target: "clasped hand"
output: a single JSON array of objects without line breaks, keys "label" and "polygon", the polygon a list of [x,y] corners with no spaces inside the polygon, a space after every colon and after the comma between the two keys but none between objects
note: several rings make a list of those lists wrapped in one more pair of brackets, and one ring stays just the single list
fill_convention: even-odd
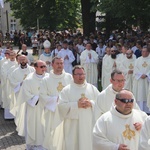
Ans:
[{"label": "clasped hand", "polygon": [[78,108],[85,108],[85,109],[89,107],[92,107],[92,105],[89,99],[88,99],[84,97],[85,98],[80,98],[78,102]]}]

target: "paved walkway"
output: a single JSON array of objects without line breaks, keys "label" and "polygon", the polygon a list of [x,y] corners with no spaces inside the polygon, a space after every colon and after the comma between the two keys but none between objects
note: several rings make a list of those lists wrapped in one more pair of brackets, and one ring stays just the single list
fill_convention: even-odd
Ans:
[{"label": "paved walkway", "polygon": [[[22,137],[18,136],[16,131],[16,127],[14,123],[14,120],[5,120],[3,116],[4,116],[4,110],[0,108],[0,150],[25,150],[25,142],[24,137]],[[32,53],[32,50],[29,46],[27,50],[30,53]],[[14,47],[14,49],[17,53],[18,50],[18,47]],[[37,57],[37,56],[34,56],[36,61]]]},{"label": "paved walkway", "polygon": [[0,150],[25,150],[25,141],[23,137],[18,136],[16,130],[15,131],[16,127],[14,123],[14,120],[5,120],[3,116],[4,110],[0,108]]}]

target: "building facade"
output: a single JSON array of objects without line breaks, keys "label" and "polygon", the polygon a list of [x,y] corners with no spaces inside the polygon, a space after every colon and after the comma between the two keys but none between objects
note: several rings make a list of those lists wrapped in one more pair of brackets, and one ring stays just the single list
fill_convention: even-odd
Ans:
[{"label": "building facade", "polygon": [[15,19],[12,15],[12,13],[10,3],[4,3],[4,7],[2,7],[4,8],[0,7],[0,29],[4,36],[5,35],[7,31],[9,34],[12,30],[13,33],[16,29],[18,31],[23,29],[22,28],[22,27],[19,22],[19,19]]}]

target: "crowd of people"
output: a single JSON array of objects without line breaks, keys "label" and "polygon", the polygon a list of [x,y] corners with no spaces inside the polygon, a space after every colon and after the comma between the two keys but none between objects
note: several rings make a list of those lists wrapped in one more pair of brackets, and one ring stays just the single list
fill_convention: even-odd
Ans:
[{"label": "crowd of people", "polygon": [[[27,43],[23,42],[20,43],[18,52],[15,52],[9,42],[6,43],[5,47],[1,45],[0,70],[0,104],[4,111],[4,119],[14,119],[18,135],[25,137],[26,145],[27,150],[150,150],[150,117],[148,117],[150,105],[149,83],[150,75],[150,34],[146,33],[142,33],[135,35],[130,32],[123,33],[113,32],[107,40],[104,33],[91,34],[90,37],[83,37],[81,33],[61,32],[63,33],[51,32],[41,32],[39,34],[33,33],[31,40],[33,51],[31,55],[27,50]],[[32,56],[38,54],[37,60]],[[26,35],[21,33],[23,38]]]}]

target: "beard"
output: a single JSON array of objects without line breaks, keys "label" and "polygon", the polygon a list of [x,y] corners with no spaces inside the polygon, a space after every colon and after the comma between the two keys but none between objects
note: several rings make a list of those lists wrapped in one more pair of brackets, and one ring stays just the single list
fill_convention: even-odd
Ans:
[{"label": "beard", "polygon": [[131,56],[127,56],[128,59],[131,59],[132,58],[132,54]]},{"label": "beard", "polygon": [[111,58],[114,59],[116,59],[116,54],[111,54]]},{"label": "beard", "polygon": [[27,56],[28,54],[28,52],[24,52],[24,51],[20,54]]},{"label": "beard", "polygon": [[23,67],[27,65],[27,62],[23,62],[19,64],[22,66],[23,66]]}]

